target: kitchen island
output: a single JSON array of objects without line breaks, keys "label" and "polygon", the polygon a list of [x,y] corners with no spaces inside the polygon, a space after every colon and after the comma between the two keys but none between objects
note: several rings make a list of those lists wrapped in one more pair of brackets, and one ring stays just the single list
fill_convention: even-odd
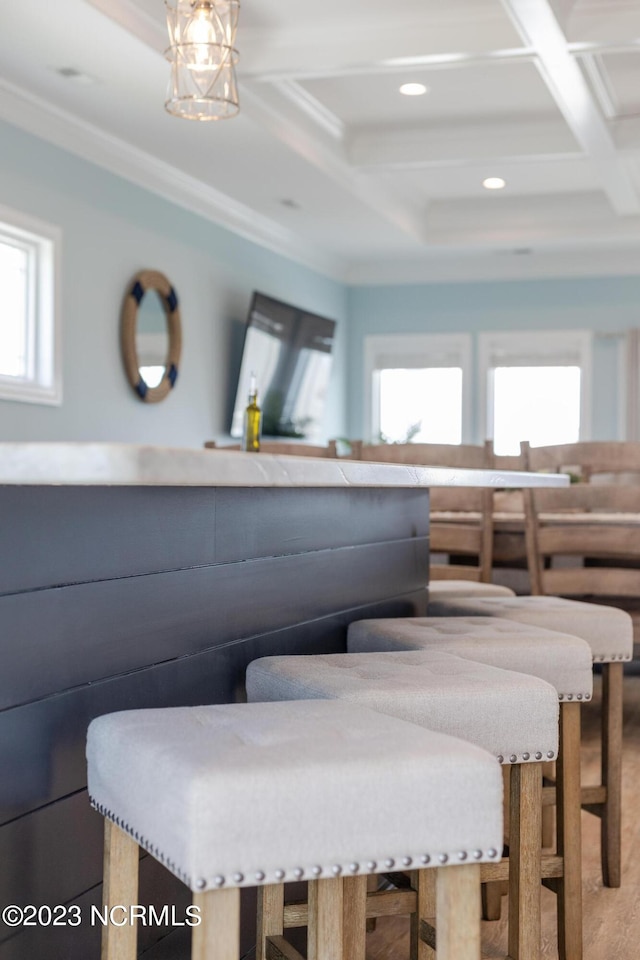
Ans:
[{"label": "kitchen island", "polygon": [[[100,928],[90,923],[90,908],[101,901],[102,827],[87,801],[84,745],[87,726],[93,717],[116,710],[227,702],[243,698],[244,670],[251,659],[274,654],[344,651],[347,624],[361,618],[424,615],[427,607],[429,487],[440,485],[492,486],[563,485],[565,478],[358,462],[109,444],[0,444],[0,643],[0,905],[79,905],[83,922],[78,926],[0,927],[0,960],[83,960],[99,956]],[[175,905],[178,918],[189,900],[187,890],[147,855],[141,861],[141,902]],[[168,927],[142,927],[139,939],[141,951],[167,934]]]}]

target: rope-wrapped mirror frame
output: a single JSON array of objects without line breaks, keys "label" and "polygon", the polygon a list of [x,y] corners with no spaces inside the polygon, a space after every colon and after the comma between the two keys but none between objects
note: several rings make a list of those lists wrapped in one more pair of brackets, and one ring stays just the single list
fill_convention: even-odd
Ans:
[{"label": "rope-wrapped mirror frame", "polygon": [[[121,348],[123,361],[127,378],[138,398],[147,403],[159,402],[167,396],[175,385],[178,375],[182,341],[181,321],[177,295],[167,277],[158,271],[142,270],[134,276],[127,289],[121,315]],[[149,387],[140,374],[140,367],[136,344],[136,325],[139,307],[144,295],[149,291],[156,291],[162,303],[166,318],[169,341],[164,374],[159,384],[154,387]]]}]

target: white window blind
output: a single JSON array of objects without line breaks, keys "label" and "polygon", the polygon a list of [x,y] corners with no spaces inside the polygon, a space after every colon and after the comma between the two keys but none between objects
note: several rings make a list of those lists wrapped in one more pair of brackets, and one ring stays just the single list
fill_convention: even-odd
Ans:
[{"label": "white window blind", "polygon": [[375,442],[381,438],[402,443],[410,435],[417,442],[445,442],[458,443],[469,437],[471,356],[471,336],[464,334],[400,334],[366,337],[364,346],[365,418],[370,438]]},{"label": "white window blind", "polygon": [[480,387],[485,401],[485,436],[494,440],[496,452],[502,454],[518,453],[520,441],[527,440],[533,445],[574,442],[589,437],[590,418],[591,334],[584,331],[541,331],[528,333],[502,332],[479,334]]}]

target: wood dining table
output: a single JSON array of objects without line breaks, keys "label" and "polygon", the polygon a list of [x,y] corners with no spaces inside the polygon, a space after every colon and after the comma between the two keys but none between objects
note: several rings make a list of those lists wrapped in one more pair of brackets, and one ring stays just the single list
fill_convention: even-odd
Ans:
[{"label": "wood dining table", "polygon": [[[526,566],[525,515],[522,490],[499,491],[494,492],[493,529],[493,561],[496,566]],[[603,524],[603,525],[622,524],[627,526],[640,527],[640,513],[588,512],[577,510],[570,513],[541,514],[541,518],[548,523]],[[459,524],[471,521],[480,521],[480,514],[472,511],[466,512],[432,511],[431,522]]]}]

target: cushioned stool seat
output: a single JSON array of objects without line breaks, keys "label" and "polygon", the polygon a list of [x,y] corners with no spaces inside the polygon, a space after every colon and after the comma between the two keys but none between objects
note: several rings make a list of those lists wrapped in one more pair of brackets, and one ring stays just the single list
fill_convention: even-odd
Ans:
[{"label": "cushioned stool seat", "polygon": [[602,775],[600,784],[582,789],[583,808],[601,818],[601,855],[603,879],[606,886],[617,887],[621,881],[621,830],[623,662],[631,660],[633,655],[633,623],[628,613],[616,607],[567,599],[553,596],[530,596],[511,598],[444,599],[429,604],[428,612],[436,616],[496,616],[574,634],[589,643],[594,661],[602,665],[603,689],[601,724]]},{"label": "cushioned stool seat", "polygon": [[515,592],[506,586],[486,582],[465,580],[449,580],[445,579],[439,580],[430,579],[428,587],[429,603],[454,598],[499,597],[515,597]]},{"label": "cushioned stool seat", "polygon": [[[93,805],[107,818],[105,903],[135,903],[138,845],[149,851],[192,889],[203,923],[193,928],[192,957],[202,960],[238,960],[238,887],[259,886],[263,889],[259,956],[265,957],[264,938],[283,934],[281,884],[287,880],[311,879],[309,902],[309,956],[317,960],[339,960],[342,956],[342,876],[366,880],[365,874],[386,871],[396,863],[443,867],[439,904],[444,911],[453,893],[449,878],[456,873],[465,905],[461,933],[451,910],[443,929],[444,956],[477,960],[480,928],[475,915],[479,886],[479,863],[496,861],[502,836],[500,773],[494,758],[476,747],[349,703],[317,701],[264,704],[243,704],[124,712],[101,717],[90,725],[87,745],[89,794]],[[103,957],[135,958],[135,927],[108,927]],[[374,782],[377,802],[363,806],[360,800]],[[472,792],[480,807],[471,810],[467,799]]]},{"label": "cushioned stool seat", "polygon": [[487,597],[452,597],[429,601],[428,615],[436,617],[481,616],[499,617],[580,637],[589,643],[594,661],[601,662],[630,661],[633,654],[633,629],[631,617],[623,609],[551,596]]},{"label": "cushioned stool seat", "polygon": [[348,650],[353,653],[423,650],[437,650],[489,665],[538,677],[554,686],[560,700],[591,700],[593,684],[591,651],[588,644],[578,637],[506,619],[480,616],[434,617],[375,619],[358,621],[351,624],[348,631]]},{"label": "cushioned stool seat", "polygon": [[[249,700],[299,700],[303,698],[335,698],[357,703],[440,732],[452,734],[490,750],[501,763],[513,764],[511,839],[514,854],[511,860],[509,954],[516,960],[537,960],[540,949],[540,825],[542,776],[541,761],[556,759],[558,739],[558,697],[554,687],[536,678],[491,667],[434,650],[412,653],[377,653],[271,657],[252,662],[247,669],[247,693]],[[590,678],[590,662],[587,655],[587,674]]]},{"label": "cushioned stool seat", "polygon": [[390,654],[375,653],[269,657],[252,662],[247,669],[247,696],[250,701],[267,701],[335,698],[352,702],[474,743],[489,751],[502,762],[518,763],[556,758],[558,739],[558,697],[552,686],[534,677],[488,666],[435,650]]}]

